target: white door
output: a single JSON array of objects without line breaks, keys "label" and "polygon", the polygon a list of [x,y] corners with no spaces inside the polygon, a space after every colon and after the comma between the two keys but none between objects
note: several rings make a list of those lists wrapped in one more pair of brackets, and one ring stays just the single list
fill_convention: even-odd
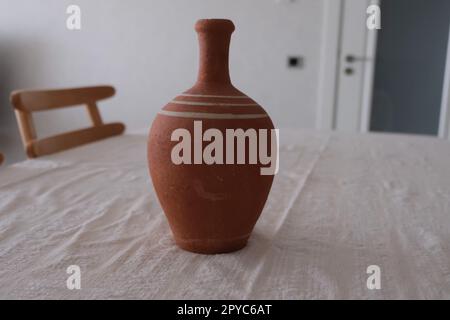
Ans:
[{"label": "white door", "polygon": [[334,128],[340,130],[355,132],[368,132],[370,113],[370,109],[372,96],[373,78],[376,50],[376,29],[369,30],[367,26],[367,19],[371,16],[367,11],[370,5],[374,4],[378,4],[378,1],[370,0],[343,0],[341,12],[341,33],[340,50],[338,50],[338,68]]}]

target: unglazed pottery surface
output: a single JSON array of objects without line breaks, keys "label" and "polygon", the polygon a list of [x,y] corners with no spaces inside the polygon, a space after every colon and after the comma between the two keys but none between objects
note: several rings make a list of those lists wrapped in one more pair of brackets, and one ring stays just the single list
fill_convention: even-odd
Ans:
[{"label": "unglazed pottery surface", "polygon": [[[231,252],[244,247],[263,209],[273,181],[273,175],[260,175],[261,164],[174,164],[171,158],[171,152],[178,141],[171,141],[171,136],[175,129],[184,128],[194,137],[194,121],[201,121],[203,131],[212,128],[220,130],[225,137],[225,129],[274,129],[272,121],[262,107],[231,84],[228,67],[228,58],[230,39],[235,26],[228,20],[210,19],[197,21],[195,28],[198,34],[200,47],[200,68],[197,82],[192,88],[177,96],[162,109],[155,119],[150,130],[148,146],[148,160],[151,177],[159,200],[168,220],[176,242],[179,247],[189,251],[209,254]],[[209,143],[203,142],[202,148]]]}]

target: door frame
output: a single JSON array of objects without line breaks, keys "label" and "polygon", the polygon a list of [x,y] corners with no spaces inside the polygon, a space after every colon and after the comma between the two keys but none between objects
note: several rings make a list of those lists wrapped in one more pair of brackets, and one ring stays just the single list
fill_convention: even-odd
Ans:
[{"label": "door frame", "polygon": [[[366,133],[370,131],[370,124],[372,108],[372,102],[374,87],[376,59],[377,49],[378,29],[370,30],[366,29],[365,42],[365,56],[367,60],[371,60],[374,63],[364,63],[363,72],[363,87],[361,99],[360,122],[360,132]],[[380,6],[380,0],[371,0],[369,5],[376,5]]]},{"label": "door frame", "polygon": [[450,24],[449,27],[449,36],[447,44],[446,66],[445,67],[443,86],[442,92],[441,105],[439,124],[439,130],[438,135],[440,138],[449,139],[450,141]]}]

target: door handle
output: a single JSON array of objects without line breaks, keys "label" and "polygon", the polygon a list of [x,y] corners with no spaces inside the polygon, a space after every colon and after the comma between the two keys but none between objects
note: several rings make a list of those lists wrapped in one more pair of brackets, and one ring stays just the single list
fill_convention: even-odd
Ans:
[{"label": "door handle", "polygon": [[347,54],[345,58],[346,62],[350,63],[359,62],[364,62],[370,60],[372,60],[372,58],[360,56],[356,56],[351,54]]}]

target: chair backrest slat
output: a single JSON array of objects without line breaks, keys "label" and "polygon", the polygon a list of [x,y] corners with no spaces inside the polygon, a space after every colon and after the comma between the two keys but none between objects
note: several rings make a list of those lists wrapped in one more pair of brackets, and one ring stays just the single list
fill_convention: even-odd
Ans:
[{"label": "chair backrest slat", "polygon": [[89,87],[68,89],[48,90],[24,90],[14,91],[11,95],[12,102],[15,108],[23,111],[32,112],[72,106],[86,104],[108,98],[115,94],[115,89],[110,86],[97,86],[95,87]]},{"label": "chair backrest slat", "polygon": [[61,151],[69,149],[95,141],[122,134],[125,128],[123,124],[119,123],[111,123],[95,127],[91,127],[65,133],[34,141],[27,146],[27,153],[30,157],[34,157],[52,154]]}]

